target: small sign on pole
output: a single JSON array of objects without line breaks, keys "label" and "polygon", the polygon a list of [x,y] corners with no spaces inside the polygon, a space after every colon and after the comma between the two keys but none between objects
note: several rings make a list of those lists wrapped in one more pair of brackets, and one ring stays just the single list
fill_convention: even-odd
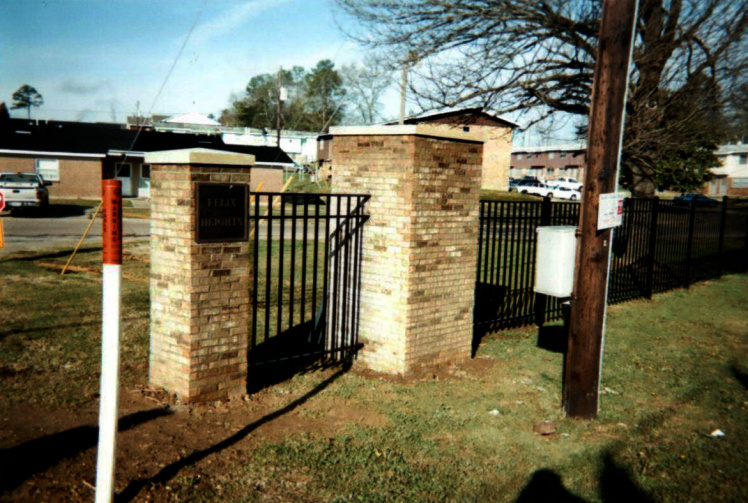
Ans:
[{"label": "small sign on pole", "polygon": [[619,226],[623,224],[623,206],[624,198],[622,194],[618,193],[599,194],[599,206],[597,230],[602,230]]}]

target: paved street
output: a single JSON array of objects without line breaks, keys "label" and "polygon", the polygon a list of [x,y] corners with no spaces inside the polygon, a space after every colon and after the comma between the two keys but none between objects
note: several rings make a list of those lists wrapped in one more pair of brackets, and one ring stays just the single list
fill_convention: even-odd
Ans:
[{"label": "paved street", "polygon": [[[0,256],[25,250],[32,251],[51,248],[74,247],[82,235],[90,221],[86,215],[72,215],[53,217],[35,217],[27,216],[21,217],[11,216],[6,210],[0,217],[3,223],[5,240],[5,247],[0,249]],[[125,240],[148,238],[150,229],[150,220],[125,218],[123,222],[123,229]],[[101,245],[101,220],[99,219],[92,226],[84,245],[96,244]]]}]

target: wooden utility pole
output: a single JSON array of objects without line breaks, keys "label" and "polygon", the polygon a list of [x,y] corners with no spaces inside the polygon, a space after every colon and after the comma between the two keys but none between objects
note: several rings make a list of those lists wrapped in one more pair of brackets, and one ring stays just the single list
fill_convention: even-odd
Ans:
[{"label": "wooden utility pole", "polygon": [[280,66],[278,74],[278,89],[277,112],[277,121],[276,125],[277,133],[277,145],[280,149],[280,143],[282,123],[282,119],[281,115],[282,107],[283,92],[282,81],[282,66]]},{"label": "wooden utility pole", "polygon": [[623,130],[623,121],[637,4],[637,0],[604,0],[597,57],[594,76],[588,136],[587,163],[583,192],[573,298],[571,308],[568,346],[564,376],[563,404],[568,416],[592,419],[597,415],[604,329],[607,300],[607,289],[612,233],[610,229],[598,230],[599,195],[616,192]]}]

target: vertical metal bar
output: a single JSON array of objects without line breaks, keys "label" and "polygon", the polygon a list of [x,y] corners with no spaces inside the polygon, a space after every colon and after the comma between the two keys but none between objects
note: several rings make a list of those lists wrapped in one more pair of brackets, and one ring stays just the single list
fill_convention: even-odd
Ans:
[{"label": "vertical metal bar", "polygon": [[742,263],[744,266],[744,271],[748,271],[748,207],[743,206],[743,213],[745,218],[744,231],[744,240],[743,257],[741,258],[739,263]]},{"label": "vertical metal bar", "polygon": [[[496,284],[496,276],[498,272],[495,267],[496,262],[498,241],[497,236],[497,230],[498,220],[496,217],[497,210],[500,202],[494,201],[492,203],[491,225],[491,238],[490,242],[491,250],[490,263],[487,268],[487,282],[492,285]],[[498,252],[500,254],[500,248]]]},{"label": "vertical metal bar", "polygon": [[331,299],[328,290],[328,276],[331,245],[331,238],[330,228],[332,219],[331,210],[332,196],[328,195],[327,197],[325,227],[325,238],[323,262],[323,288],[321,301],[323,314],[322,319],[325,324],[325,340],[327,340],[327,335],[331,333],[329,324],[326,323],[326,318],[329,319],[330,310],[329,309]]},{"label": "vertical metal bar", "polygon": [[279,238],[278,281],[278,307],[276,324],[277,326],[277,330],[276,335],[279,335],[282,331],[283,294],[284,286],[283,279],[285,236],[285,227],[286,223],[285,212],[285,197],[282,193],[280,196],[280,203],[279,230],[280,234]]},{"label": "vertical metal bar", "polygon": [[299,323],[303,323],[305,320],[307,315],[306,302],[306,281],[308,273],[307,270],[308,226],[308,220],[309,198],[304,197],[303,214],[303,225],[302,230],[303,234],[302,239],[302,261],[301,284],[301,308],[300,312]]},{"label": "vertical metal bar", "polygon": [[270,316],[271,294],[272,268],[272,227],[273,223],[272,206],[272,195],[267,195],[267,226],[266,249],[266,273],[265,277],[266,283],[265,309],[264,332],[264,340],[267,341],[270,333]]},{"label": "vertical metal bar", "polygon": [[254,214],[252,215],[253,227],[253,278],[252,320],[251,343],[250,348],[256,347],[257,341],[258,296],[259,266],[259,233],[260,195],[256,194],[254,201]]},{"label": "vertical metal bar", "polygon": [[331,277],[333,293],[331,308],[331,317],[332,325],[330,335],[330,341],[332,345],[333,352],[333,356],[337,358],[339,323],[338,324],[339,290],[339,284],[341,280],[340,248],[341,234],[341,229],[340,220],[342,209],[342,196],[336,196],[335,231],[334,229],[335,241],[330,245],[333,246],[330,259]]},{"label": "vertical metal bar", "polygon": [[690,200],[689,210],[688,233],[688,237],[686,253],[686,264],[685,287],[689,289],[691,282],[692,257],[694,240],[694,230],[696,210],[696,206],[694,202]]},{"label": "vertical metal bar", "polygon": [[316,198],[315,203],[314,230],[313,251],[312,294],[312,318],[316,321],[318,306],[317,300],[318,296],[317,292],[318,284],[319,254],[319,241],[320,213],[320,204],[321,198]]},{"label": "vertical metal bar", "polygon": [[485,209],[486,205],[486,201],[479,201],[478,204],[478,264],[476,269],[475,274],[476,281],[480,282],[481,273],[481,269],[483,266],[482,260],[483,260],[483,216]]},{"label": "vertical metal bar", "polygon": [[295,283],[296,251],[296,239],[297,217],[297,197],[305,197],[300,194],[294,194],[292,197],[292,209],[291,224],[292,228],[291,235],[291,249],[290,276],[289,299],[289,316],[288,329],[290,330],[294,324],[294,299]]},{"label": "vertical metal bar", "polygon": [[349,329],[348,317],[349,309],[348,309],[350,294],[349,289],[350,285],[349,280],[349,275],[350,271],[349,266],[351,238],[350,234],[351,230],[351,224],[353,216],[351,213],[351,196],[346,196],[346,210],[344,224],[346,231],[343,246],[345,247],[343,267],[343,283],[342,306],[340,336],[341,350],[345,345],[345,341],[347,337],[347,329]]},{"label": "vertical metal bar", "polygon": [[522,235],[523,250],[522,255],[523,265],[518,272],[519,276],[519,280],[522,285],[523,293],[522,313],[523,319],[527,322],[531,322],[533,314],[534,302],[534,293],[532,285],[532,278],[534,277],[535,247],[537,236],[537,224],[540,220],[540,213],[542,210],[542,203],[533,203],[533,220],[526,220],[526,225],[523,226]]},{"label": "vertical metal bar", "polygon": [[[534,300],[535,322],[537,326],[542,327],[545,322],[546,317],[547,299],[547,295],[536,293]],[[544,197],[541,206],[541,210],[539,227],[542,227],[551,225],[552,211],[550,198]],[[535,235],[536,249],[537,247],[537,230]],[[534,277],[530,280],[534,288]],[[535,265],[533,261],[533,266]]]},{"label": "vertical metal bar", "polygon": [[723,273],[723,265],[724,243],[727,213],[728,200],[728,196],[723,196],[721,205],[717,251],[717,276],[721,277]]},{"label": "vertical metal bar", "polygon": [[353,233],[352,264],[351,301],[351,310],[350,314],[351,322],[347,344],[347,349],[352,350],[358,339],[359,316],[360,282],[361,265],[360,258],[361,256],[360,249],[364,210],[362,197],[357,195],[355,208],[356,207]]},{"label": "vertical metal bar", "polygon": [[496,204],[499,211],[497,216],[498,222],[498,234],[496,237],[498,243],[499,253],[495,266],[497,269],[497,292],[503,292],[502,298],[501,309],[496,311],[496,319],[491,321],[502,327],[507,316],[507,308],[510,296],[509,286],[507,283],[507,262],[508,256],[507,252],[509,244],[508,234],[510,227],[508,223],[506,214],[507,204],[504,202]]},{"label": "vertical metal bar", "polygon": [[522,299],[518,298],[524,294],[518,281],[517,271],[521,266],[521,221],[517,213],[522,211],[527,207],[527,203],[523,202],[520,202],[511,204],[512,238],[512,247],[508,272],[510,281],[514,295],[511,296],[511,314],[514,319],[518,314],[518,307]]}]

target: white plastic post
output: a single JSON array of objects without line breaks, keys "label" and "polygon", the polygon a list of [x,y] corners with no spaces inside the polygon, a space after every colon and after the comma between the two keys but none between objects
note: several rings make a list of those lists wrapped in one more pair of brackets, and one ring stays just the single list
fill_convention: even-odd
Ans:
[{"label": "white plastic post", "polygon": [[100,503],[110,503],[113,499],[118,412],[120,339],[122,238],[121,192],[121,182],[117,180],[104,180],[102,184],[103,204],[103,252],[102,339],[102,362],[100,396],[99,437],[95,502]]}]

